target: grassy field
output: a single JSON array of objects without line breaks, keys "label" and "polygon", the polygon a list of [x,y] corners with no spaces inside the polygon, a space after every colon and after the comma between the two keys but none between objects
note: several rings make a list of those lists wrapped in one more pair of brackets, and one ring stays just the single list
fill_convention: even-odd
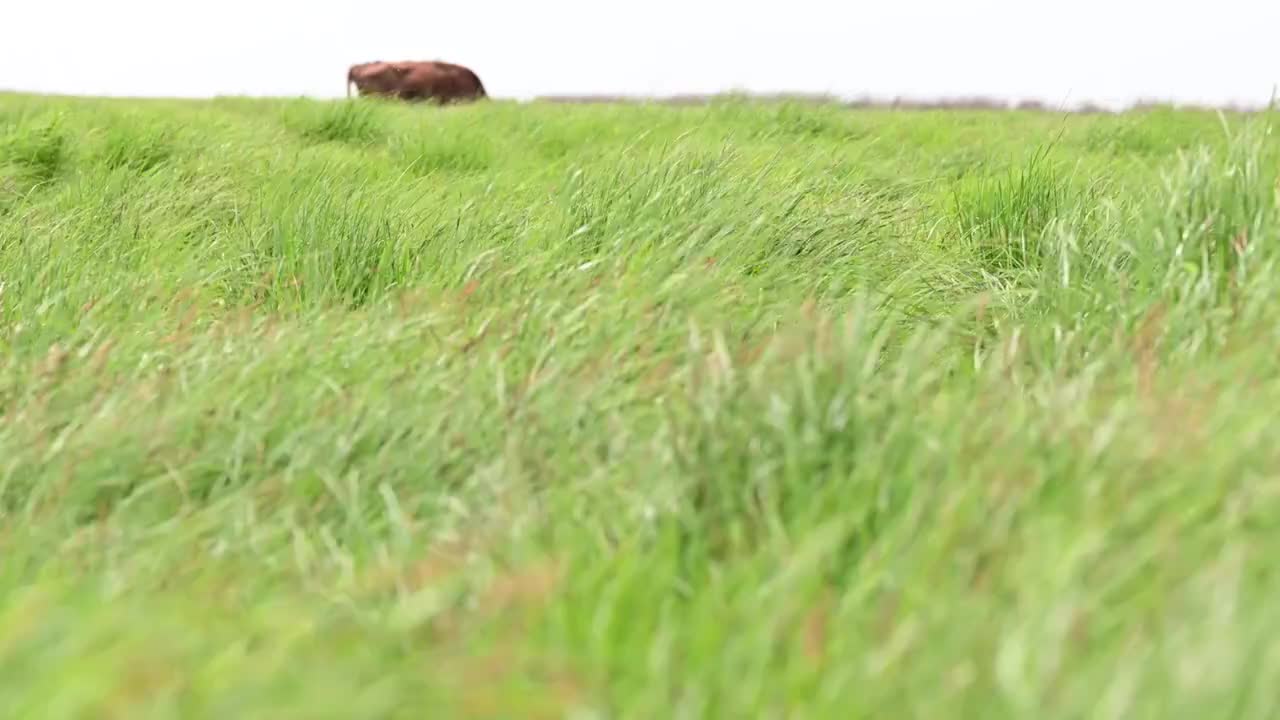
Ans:
[{"label": "grassy field", "polygon": [[1276,442],[1280,329],[1280,146],[1269,116],[1162,110],[1111,116],[1022,112],[849,110],[729,100],[698,108],[487,103],[441,110],[359,101],[122,101],[2,95],[0,115],[0,717],[54,719],[649,718],[1276,718],[1280,672],[1280,443]]}]

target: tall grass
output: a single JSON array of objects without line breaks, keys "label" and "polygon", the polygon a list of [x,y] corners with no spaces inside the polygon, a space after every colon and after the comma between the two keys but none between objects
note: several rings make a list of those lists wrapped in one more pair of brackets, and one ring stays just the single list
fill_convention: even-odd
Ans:
[{"label": "tall grass", "polygon": [[333,142],[363,145],[371,143],[381,138],[382,134],[377,114],[372,104],[368,102],[357,103],[349,101],[338,103],[299,102],[290,106],[286,115],[287,124],[302,138],[314,142]]},{"label": "tall grass", "polygon": [[[1276,143],[1265,118],[1055,116],[954,111],[888,113],[728,103],[683,108],[486,104],[448,109],[299,101],[131,102],[3,97],[4,182],[19,183],[0,211],[0,658],[0,716],[33,718],[668,717],[1264,717],[1273,714],[1276,522],[1280,457],[1270,431],[1276,400]],[[1108,128],[1153,135],[1150,141],[1098,145]]]},{"label": "tall grass", "polygon": [[0,167],[11,180],[32,187],[52,181],[65,163],[67,139],[62,129],[59,116],[54,115],[9,128],[0,135]]},{"label": "tall grass", "polygon": [[952,213],[961,236],[971,244],[983,265],[993,271],[1023,269],[1036,262],[1041,252],[1042,233],[1078,201],[1062,171],[1049,156],[1050,147],[1039,149],[1024,163],[999,175],[985,174],[961,178],[952,193]]}]

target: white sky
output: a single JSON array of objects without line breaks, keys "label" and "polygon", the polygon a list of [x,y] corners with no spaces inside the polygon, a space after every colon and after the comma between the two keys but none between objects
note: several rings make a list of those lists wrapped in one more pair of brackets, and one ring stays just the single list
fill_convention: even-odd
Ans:
[{"label": "white sky", "polygon": [[473,67],[494,97],[524,98],[545,94],[681,94],[729,90],[827,92],[843,96],[916,97],[979,95],[1072,104],[1087,100],[1111,105],[1141,98],[1210,103],[1265,103],[1280,80],[1280,0],[794,0],[766,2],[747,0],[444,0],[219,0],[5,0],[0,16],[0,89],[71,94],[158,96],[269,95],[331,97],[344,95],[345,70],[350,63],[378,59],[447,59]]}]

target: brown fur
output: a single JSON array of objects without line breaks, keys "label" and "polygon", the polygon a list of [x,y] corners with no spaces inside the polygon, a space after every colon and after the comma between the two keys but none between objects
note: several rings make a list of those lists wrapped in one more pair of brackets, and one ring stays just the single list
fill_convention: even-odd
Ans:
[{"label": "brown fur", "polygon": [[347,97],[352,84],[356,86],[358,94],[362,96],[370,95],[395,98],[408,101],[428,100],[443,104],[460,101],[474,100],[487,97],[486,90],[477,75],[467,67],[440,61],[409,61],[391,62],[378,61],[351,65],[347,78]]}]

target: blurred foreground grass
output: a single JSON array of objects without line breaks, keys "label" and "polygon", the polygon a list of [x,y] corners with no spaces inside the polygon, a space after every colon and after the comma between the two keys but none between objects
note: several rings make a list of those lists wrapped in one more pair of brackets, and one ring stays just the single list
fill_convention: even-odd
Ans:
[{"label": "blurred foreground grass", "polygon": [[723,102],[707,108],[575,107],[486,103],[443,111],[368,103],[47,99],[0,95],[0,717],[11,718],[829,717],[1262,718],[1278,710],[1268,686],[1280,678],[1280,609],[1272,553],[1280,550],[1280,444],[1274,443],[1280,303],[1277,142],[1269,118],[1161,111],[1119,116],[882,111]]}]

